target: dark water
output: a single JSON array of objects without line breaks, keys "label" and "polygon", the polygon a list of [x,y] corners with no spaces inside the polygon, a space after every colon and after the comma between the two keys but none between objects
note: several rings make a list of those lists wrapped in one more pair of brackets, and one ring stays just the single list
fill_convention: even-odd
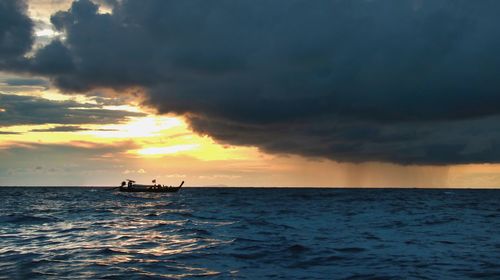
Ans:
[{"label": "dark water", "polygon": [[166,279],[189,278],[244,279],[500,279],[500,191],[488,190],[379,190],[186,188],[175,194],[129,194],[113,192],[107,189],[65,188],[0,188],[0,278],[11,279]]}]

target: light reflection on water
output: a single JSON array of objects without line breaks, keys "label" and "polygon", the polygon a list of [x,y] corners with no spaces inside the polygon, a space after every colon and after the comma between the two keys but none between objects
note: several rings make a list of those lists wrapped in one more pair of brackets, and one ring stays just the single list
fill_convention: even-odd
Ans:
[{"label": "light reflection on water", "polygon": [[[2,239],[0,251],[2,256],[0,269],[9,271],[21,278],[61,276],[60,271],[66,271],[73,278],[92,278],[126,274],[133,277],[148,276],[171,278],[218,275],[217,271],[179,261],[177,257],[196,253],[229,242],[221,238],[208,238],[195,230],[191,232],[185,229],[202,225],[206,227],[215,227],[228,224],[219,222],[199,221],[192,218],[192,210],[188,208],[172,194],[128,194],[112,193],[108,190],[95,190],[100,195],[95,195],[87,191],[68,189],[53,189],[54,194],[46,189],[15,189],[26,193],[23,200],[27,209],[18,206],[12,196],[5,207],[12,214],[3,216],[1,235]],[[24,264],[31,266],[27,271],[19,271],[17,266]],[[11,256],[12,262],[4,261]]]},{"label": "light reflection on water", "polygon": [[400,278],[456,279],[481,277],[500,278],[500,219],[500,191],[382,190],[313,190],[301,189],[279,190],[245,189],[184,189],[175,194],[123,194],[104,189],[64,188],[0,188],[0,278],[19,279],[172,279],[200,277],[239,279],[277,278],[284,279]]}]

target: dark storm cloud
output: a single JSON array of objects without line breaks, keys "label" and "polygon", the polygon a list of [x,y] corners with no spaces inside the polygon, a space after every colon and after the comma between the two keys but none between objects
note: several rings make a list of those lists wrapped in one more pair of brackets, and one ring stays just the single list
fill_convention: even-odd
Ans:
[{"label": "dark storm cloud", "polygon": [[33,23],[25,13],[26,5],[23,0],[2,0],[0,3],[0,67],[18,67],[22,62],[22,58],[25,53],[30,50],[33,43],[33,38],[32,33]]},{"label": "dark storm cloud", "polygon": [[307,121],[290,123],[286,126],[281,124],[265,125],[244,125],[238,123],[199,118],[192,119],[193,128],[199,132],[211,135],[222,142],[240,145],[255,145],[266,151],[285,154],[300,151],[301,155],[317,158],[327,158],[343,162],[357,162],[374,161],[391,162],[408,165],[413,164],[431,164],[436,165],[468,163],[492,163],[499,162],[500,156],[500,132],[499,127],[500,117],[447,122],[422,123],[418,122],[404,123],[379,123],[360,121],[333,121],[328,118],[318,120],[313,123]]},{"label": "dark storm cloud", "polygon": [[[114,8],[112,14],[98,14],[98,6],[87,0],[73,2],[71,9],[53,14],[52,22],[57,29],[65,33],[65,41],[56,40],[36,53],[29,66],[35,73],[49,75],[60,88],[70,91],[85,91],[100,87],[125,88],[131,86],[143,87],[147,93],[147,103],[157,108],[161,113],[174,112],[187,115],[194,129],[228,143],[258,146],[270,152],[292,153],[348,161],[386,161],[407,164],[442,164],[460,162],[500,162],[500,157],[493,147],[475,148],[486,138],[494,144],[500,139],[493,131],[498,125],[490,120],[500,113],[500,35],[500,19],[497,15],[500,5],[499,1],[437,0],[430,1],[408,0],[267,1],[262,0],[214,1],[123,0],[109,2]],[[481,129],[475,134],[467,137],[467,131],[477,126]]]},{"label": "dark storm cloud", "polygon": [[79,126],[66,125],[64,126],[56,126],[51,128],[43,129],[33,129],[29,131],[32,132],[69,132],[88,131],[117,131],[113,129],[94,129],[86,128]]},{"label": "dark storm cloud", "polygon": [[145,114],[132,112],[116,110],[108,110],[100,108],[98,105],[90,104],[84,104],[73,101],[55,101],[36,97],[2,94],[0,94],[0,106],[3,110],[0,111],[0,126],[24,125],[31,124],[45,124],[49,123],[58,124],[107,124],[127,121],[128,117],[141,116]]}]

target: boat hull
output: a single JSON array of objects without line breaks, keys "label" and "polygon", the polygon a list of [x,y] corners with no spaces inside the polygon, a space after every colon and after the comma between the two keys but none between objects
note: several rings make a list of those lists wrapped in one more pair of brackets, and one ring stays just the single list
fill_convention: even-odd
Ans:
[{"label": "boat hull", "polygon": [[175,187],[171,188],[154,189],[140,188],[131,188],[133,189],[125,188],[120,188],[119,191],[124,192],[143,192],[162,193],[175,192],[179,191],[180,187]]}]

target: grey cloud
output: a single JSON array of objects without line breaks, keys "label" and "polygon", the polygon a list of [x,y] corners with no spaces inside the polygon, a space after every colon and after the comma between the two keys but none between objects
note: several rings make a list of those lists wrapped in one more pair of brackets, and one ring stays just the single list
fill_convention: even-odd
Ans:
[{"label": "grey cloud", "polygon": [[39,78],[9,78],[4,81],[6,85],[11,86],[37,86],[48,87],[49,83],[47,80]]},{"label": "grey cloud", "polygon": [[56,124],[106,124],[126,121],[129,117],[140,116],[145,114],[132,112],[116,110],[108,110],[100,108],[99,105],[89,104],[84,104],[73,101],[54,101],[37,97],[2,94],[0,94],[0,103],[3,111],[0,111],[0,126],[22,125],[29,124],[45,124],[49,123]]},{"label": "grey cloud", "polygon": [[[147,93],[146,104],[156,107],[160,113],[172,112],[186,114],[194,129],[227,143],[257,146],[269,152],[290,153],[354,162],[371,161],[385,161],[406,164],[436,164],[478,162],[500,162],[500,156],[493,149],[478,149],[481,141],[497,142],[496,123],[489,120],[499,115],[500,89],[500,19],[497,15],[500,5],[499,1],[437,0],[430,1],[394,0],[354,1],[350,0],[322,1],[289,0],[285,1],[243,0],[202,1],[134,0],[112,1],[113,14],[98,14],[98,6],[87,0],[73,2],[71,9],[52,15],[52,24],[66,35],[64,42],[57,40],[38,51],[26,67],[29,71],[50,76],[56,85],[67,91],[86,91],[101,87],[120,89],[132,86],[143,87]],[[482,128],[469,137],[466,132],[476,126]]]},{"label": "grey cloud", "polygon": [[0,130],[0,135],[17,135],[22,133],[17,132],[1,131]]},{"label": "grey cloud", "polygon": [[113,129],[94,129],[86,128],[79,126],[65,125],[63,126],[57,126],[45,129],[33,129],[29,131],[32,132],[69,132],[88,131],[117,131]]},{"label": "grey cloud", "polygon": [[92,96],[89,96],[90,99],[98,104],[105,106],[119,106],[127,104],[135,104],[134,102],[135,100],[129,96],[125,96],[125,95],[120,96],[112,95],[114,96],[109,96],[104,93],[97,91],[93,91],[89,93]]},{"label": "grey cloud", "polygon": [[26,5],[24,1],[18,0],[2,0],[0,3],[0,67],[17,67],[23,63],[23,55],[30,50],[33,43],[33,37],[32,33],[33,23],[25,13]]}]

